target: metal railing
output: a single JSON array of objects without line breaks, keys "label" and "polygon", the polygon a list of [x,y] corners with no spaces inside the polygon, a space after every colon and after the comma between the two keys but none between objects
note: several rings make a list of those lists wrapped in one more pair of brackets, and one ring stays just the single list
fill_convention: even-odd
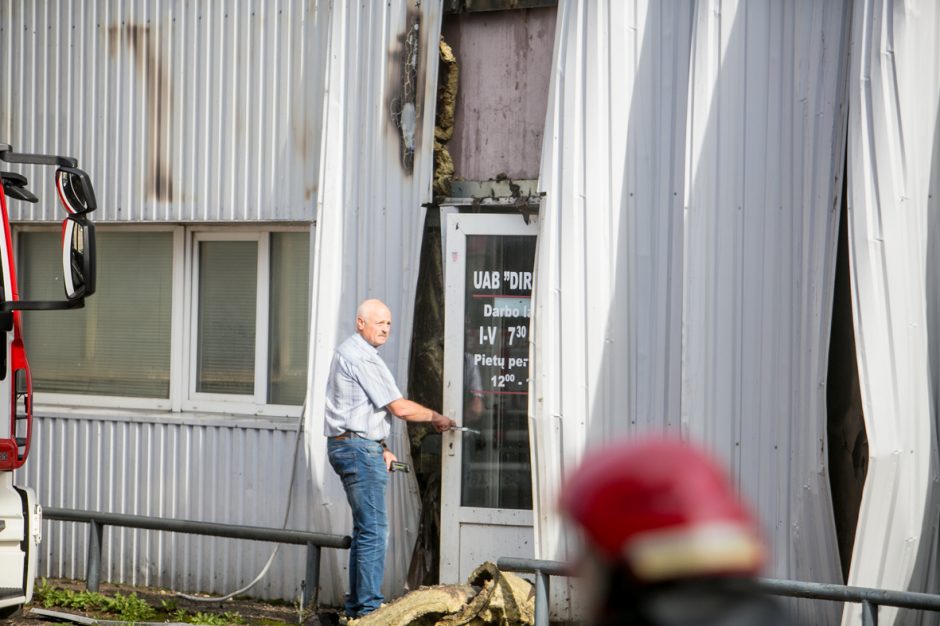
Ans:
[{"label": "metal railing", "polygon": [[294,530],[259,527],[113,513],[98,512],[59,508],[46,507],[42,510],[44,519],[60,521],[82,522],[90,524],[86,571],[86,588],[91,591],[98,591],[101,572],[101,554],[103,546],[103,532],[106,525],[239,539],[300,545],[307,545],[305,575],[302,585],[302,601],[304,608],[318,602],[320,558],[320,548],[349,549],[351,542],[350,536]]},{"label": "metal railing", "polygon": [[[858,603],[862,605],[862,626],[878,626],[878,606],[888,606],[919,610],[940,611],[940,595],[902,591],[897,591],[822,583],[760,578],[757,585],[766,593],[781,596]],[[535,574],[535,626],[549,626],[549,593],[551,576],[574,576],[571,565],[557,561],[503,557],[497,560],[497,567],[504,571]]]}]

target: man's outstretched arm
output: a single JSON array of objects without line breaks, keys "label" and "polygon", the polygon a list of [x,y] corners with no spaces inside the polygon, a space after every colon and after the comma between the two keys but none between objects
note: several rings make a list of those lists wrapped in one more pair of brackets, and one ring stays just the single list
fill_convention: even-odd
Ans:
[{"label": "man's outstretched arm", "polygon": [[456,426],[455,420],[450,419],[435,411],[408,399],[400,398],[388,404],[387,407],[392,414],[401,419],[411,422],[430,422],[438,432],[442,432]]}]

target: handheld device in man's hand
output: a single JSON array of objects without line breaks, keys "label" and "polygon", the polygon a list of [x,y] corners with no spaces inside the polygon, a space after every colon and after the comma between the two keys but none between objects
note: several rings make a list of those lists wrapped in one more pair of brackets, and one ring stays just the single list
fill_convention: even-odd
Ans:
[{"label": "handheld device in man's hand", "polygon": [[393,461],[390,466],[389,471],[392,472],[398,471],[408,473],[410,472],[410,466],[407,464],[401,462]]}]

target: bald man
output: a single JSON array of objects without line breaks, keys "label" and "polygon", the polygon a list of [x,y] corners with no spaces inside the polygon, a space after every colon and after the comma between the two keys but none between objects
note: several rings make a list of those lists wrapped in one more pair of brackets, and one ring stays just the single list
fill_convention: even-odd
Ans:
[{"label": "bald man", "polygon": [[404,398],[387,366],[376,350],[388,340],[392,323],[390,309],[379,300],[371,299],[361,303],[356,313],[356,332],[337,347],[331,365],[326,394],[324,434],[328,437],[327,449],[330,463],[342,481],[353,515],[353,531],[349,559],[349,589],[345,599],[345,615],[350,618],[360,617],[377,609],[385,598],[381,594],[388,527],[385,497],[388,470],[396,457],[385,443],[391,428],[391,415],[410,422],[430,422],[439,433],[456,426],[455,422],[437,412]]}]

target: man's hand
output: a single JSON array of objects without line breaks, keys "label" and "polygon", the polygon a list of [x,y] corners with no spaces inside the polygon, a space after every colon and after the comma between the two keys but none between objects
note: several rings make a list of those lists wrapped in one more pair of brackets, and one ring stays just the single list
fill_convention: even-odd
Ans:
[{"label": "man's hand", "polygon": [[390,450],[386,448],[383,452],[383,459],[385,463],[387,471],[390,470],[392,462],[397,461],[397,457]]},{"label": "man's hand", "polygon": [[456,427],[456,423],[453,419],[448,418],[437,412],[433,412],[432,418],[431,422],[436,431],[441,433],[452,428]]},{"label": "man's hand", "polygon": [[386,405],[390,412],[397,417],[406,421],[413,422],[422,422],[426,423],[430,421],[437,432],[443,432],[456,426],[454,420],[448,418],[433,410],[410,400],[403,398],[399,398]]}]

